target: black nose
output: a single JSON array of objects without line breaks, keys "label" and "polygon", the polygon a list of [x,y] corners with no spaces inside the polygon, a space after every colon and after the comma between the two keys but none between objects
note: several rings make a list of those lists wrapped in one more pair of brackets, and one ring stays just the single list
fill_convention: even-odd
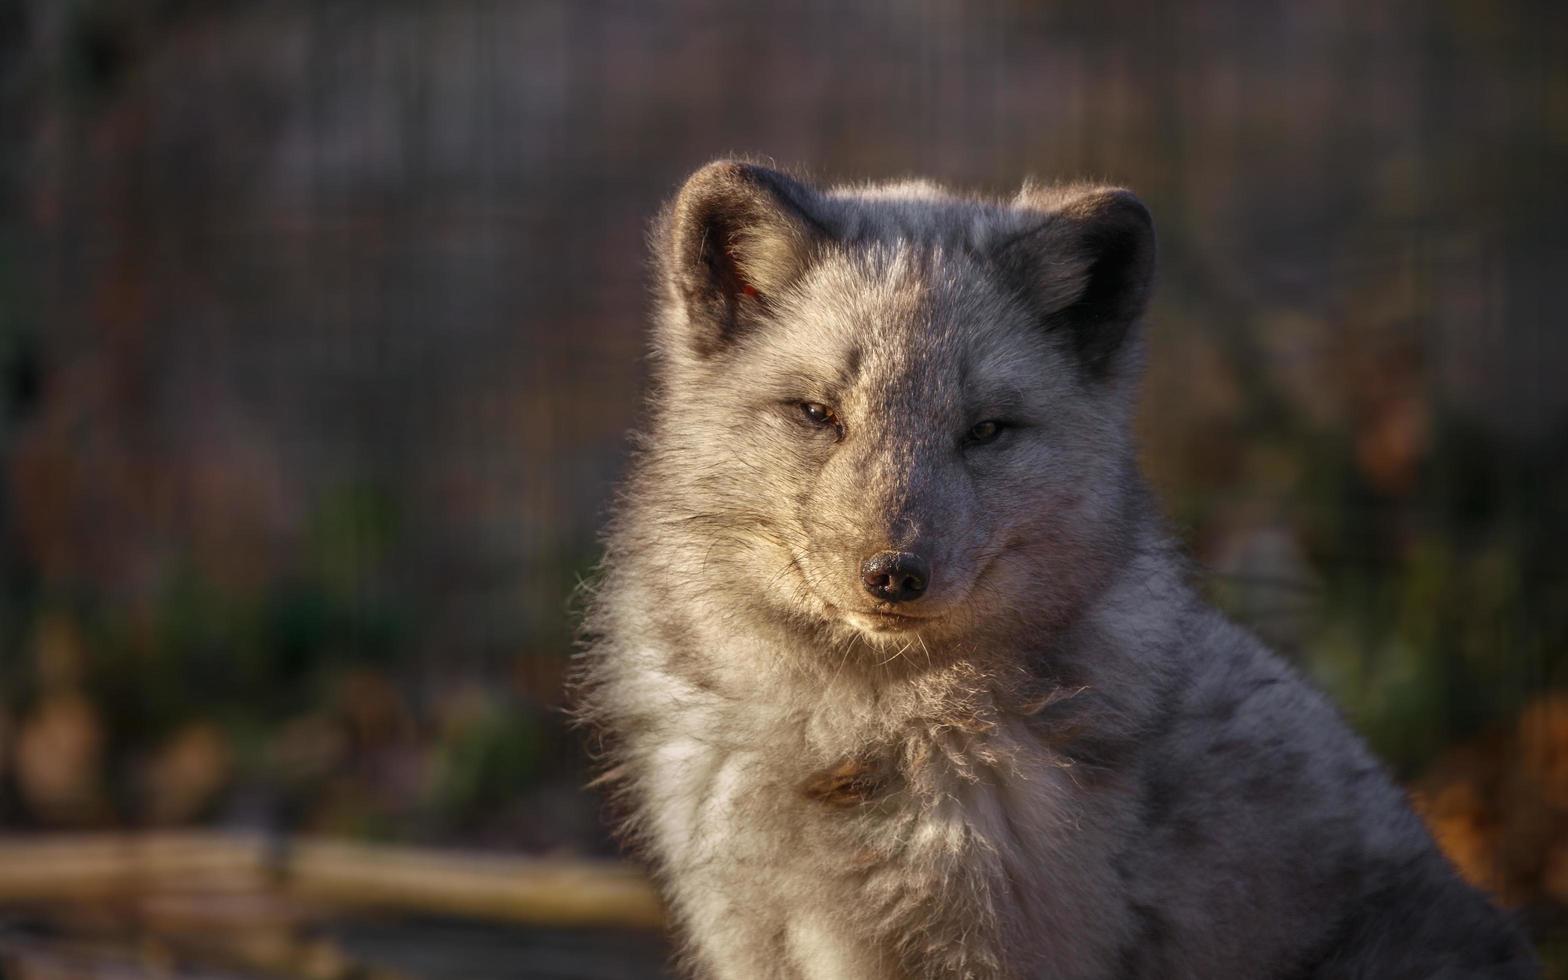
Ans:
[{"label": "black nose", "polygon": [[929,579],[929,567],[926,561],[916,554],[905,552],[883,551],[868,558],[861,567],[863,584],[868,592],[878,600],[894,603],[916,599],[926,590]]}]

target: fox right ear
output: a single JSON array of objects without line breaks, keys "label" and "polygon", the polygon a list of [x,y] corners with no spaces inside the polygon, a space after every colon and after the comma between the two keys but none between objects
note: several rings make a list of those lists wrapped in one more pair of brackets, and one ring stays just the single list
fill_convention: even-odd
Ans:
[{"label": "fox right ear", "polygon": [[688,347],[702,358],[715,354],[754,327],[768,314],[771,304],[807,269],[813,252],[827,237],[826,227],[812,213],[816,192],[782,174],[759,166],[732,161],[718,161],[701,168],[687,180],[665,217],[662,229],[665,280],[685,315]]},{"label": "fox right ear", "polygon": [[1019,211],[1038,216],[1027,230],[1004,239],[994,256],[1002,270],[1048,330],[1064,329],[1083,366],[1091,377],[1105,378],[1119,361],[1119,354],[1148,302],[1153,282],[1156,253],[1154,226],[1147,208],[1129,191],[1114,187],[1072,185],[1052,188],[1026,187],[1013,204]]}]

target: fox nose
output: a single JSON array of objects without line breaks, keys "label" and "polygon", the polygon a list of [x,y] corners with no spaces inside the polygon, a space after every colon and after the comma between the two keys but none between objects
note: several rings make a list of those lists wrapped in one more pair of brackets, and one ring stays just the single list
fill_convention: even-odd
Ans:
[{"label": "fox nose", "polygon": [[861,567],[863,585],[867,591],[878,600],[893,603],[908,601],[918,598],[926,590],[930,575],[928,563],[921,556],[908,552],[883,551],[865,560]]}]

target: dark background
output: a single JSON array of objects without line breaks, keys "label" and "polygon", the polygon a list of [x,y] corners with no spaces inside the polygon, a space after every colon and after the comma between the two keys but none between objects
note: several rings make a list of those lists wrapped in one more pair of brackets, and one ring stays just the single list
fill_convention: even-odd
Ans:
[{"label": "dark background", "polygon": [[829,181],[918,175],[1001,193],[1032,176],[1103,178],[1136,188],[1157,216],[1163,260],[1142,425],[1146,466],[1219,601],[1322,683],[1408,784],[1460,868],[1523,910],[1545,942],[1561,942],[1568,870],[1568,337],[1561,324],[1568,259],[1568,7],[1556,2],[873,2],[315,2],[0,0],[0,828],[10,832],[209,826],[559,854],[611,853],[560,705],[572,627],[567,598],[596,560],[596,535],[637,409],[648,293],[646,222],[689,170],[727,151],[758,155]]}]

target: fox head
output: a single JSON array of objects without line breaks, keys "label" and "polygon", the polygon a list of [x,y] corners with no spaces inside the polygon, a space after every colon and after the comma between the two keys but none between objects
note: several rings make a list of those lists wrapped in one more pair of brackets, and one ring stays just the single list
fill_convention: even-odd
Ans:
[{"label": "fox head", "polygon": [[924,183],[820,189],[761,166],[721,160],[690,176],[653,233],[663,299],[654,339],[652,466],[660,471],[662,524],[702,558],[671,573],[692,576],[700,593],[836,640],[949,650],[1065,623],[1126,558],[1133,519],[1142,509],[1129,427],[1141,345],[1135,327],[1150,293],[1156,254],[1152,218],[1131,192],[1104,186],[1027,187],[1009,202],[964,198]]}]

